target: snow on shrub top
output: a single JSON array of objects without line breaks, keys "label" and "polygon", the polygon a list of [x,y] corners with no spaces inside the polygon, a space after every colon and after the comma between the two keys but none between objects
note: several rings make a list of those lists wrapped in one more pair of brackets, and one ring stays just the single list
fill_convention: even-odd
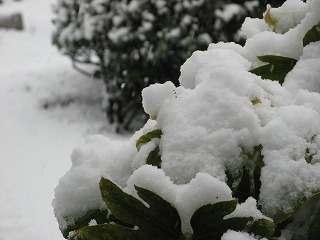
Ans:
[{"label": "snow on shrub top", "polygon": [[[233,184],[229,182],[241,179],[242,169],[251,169],[252,165],[257,164],[252,156],[260,149],[264,160],[260,164],[261,170],[259,194],[253,198],[249,198],[232,213],[236,216],[249,216],[259,218],[272,218],[275,222],[284,215],[292,212],[301,204],[320,190],[320,99],[320,48],[319,41],[303,44],[307,32],[320,22],[320,0],[310,0],[305,3],[295,0],[289,0],[277,10],[268,9],[263,20],[247,19],[242,28],[249,38],[244,47],[231,43],[211,44],[207,51],[197,51],[181,66],[180,87],[176,88],[170,83],[152,85],[142,90],[144,110],[156,121],[151,120],[126,143],[114,142],[101,137],[95,137],[85,145],[75,150],[72,156],[73,165],[69,172],[62,178],[56,190],[54,204],[55,212],[62,231],[70,223],[70,218],[83,215],[90,209],[102,209],[102,202],[98,188],[99,176],[107,176],[129,193],[137,196],[134,185],[148,189],[158,194],[177,208],[182,220],[182,228],[185,233],[190,231],[190,217],[195,210],[208,203],[232,199]],[[274,60],[273,56],[284,57],[284,61],[292,59],[298,62],[285,74],[283,86],[277,81],[266,80],[249,71],[268,64],[261,61],[263,55],[273,55],[269,59]],[[256,239],[245,233],[229,231],[222,236],[222,240],[243,239]],[[270,65],[270,74],[276,67],[277,61]],[[261,213],[256,206],[256,199],[261,207]],[[136,141],[138,151],[133,149]],[[297,12],[297,6],[302,10]]]}]

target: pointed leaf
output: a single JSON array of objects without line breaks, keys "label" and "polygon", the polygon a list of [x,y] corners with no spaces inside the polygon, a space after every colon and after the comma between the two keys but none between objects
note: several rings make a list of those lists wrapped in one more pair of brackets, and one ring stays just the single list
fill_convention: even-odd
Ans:
[{"label": "pointed leaf", "polygon": [[153,151],[152,150],[147,158],[146,164],[147,164],[158,167],[159,169],[161,166],[161,161],[160,148],[158,147],[156,147]]},{"label": "pointed leaf", "polygon": [[295,65],[297,61],[296,59],[286,57],[271,55],[266,55],[262,56],[258,56],[258,59],[263,62],[269,63],[269,64],[250,70],[250,72],[255,74],[259,76],[264,79],[276,80],[277,82],[278,80],[281,85],[283,83],[287,73],[291,71]]},{"label": "pointed leaf", "polygon": [[93,210],[89,211],[84,215],[75,220],[73,224],[72,225],[68,225],[66,229],[62,230],[62,233],[65,238],[67,238],[68,234],[72,231],[77,230],[83,227],[88,226],[88,223],[93,219],[97,221],[97,223],[104,223],[108,222],[108,218],[109,214],[108,210],[102,210],[96,209],[98,210]]},{"label": "pointed leaf", "polygon": [[303,46],[305,46],[312,42],[320,41],[320,23],[318,23],[318,24],[312,27],[306,34],[303,39]]},{"label": "pointed leaf", "polygon": [[275,228],[273,222],[266,219],[255,219],[252,217],[237,217],[224,219],[225,216],[233,212],[236,208],[237,204],[237,200],[235,198],[234,200],[215,203],[216,204],[209,204],[202,207],[195,212],[191,219],[191,225],[194,231],[193,236],[194,240],[198,239],[205,240],[219,240],[223,234],[229,229],[236,231],[244,231],[258,235],[263,237],[267,237],[271,236],[274,232]]},{"label": "pointed leaf", "polygon": [[276,215],[272,217],[274,221],[275,224],[277,224],[281,223],[285,221],[293,216],[300,210],[308,203],[312,200],[318,197],[320,197],[320,192],[315,193],[315,194],[308,198],[306,198],[294,207],[293,211],[292,211],[288,213],[281,212],[276,214]]},{"label": "pointed leaf", "polygon": [[160,138],[162,134],[162,131],[160,129],[156,129],[156,130],[151,131],[141,136],[136,142],[136,147],[139,151],[141,146],[141,145],[146,143],[150,141],[152,140],[150,139],[156,138]]},{"label": "pointed leaf", "polygon": [[223,233],[228,230],[227,226],[223,223],[223,217],[231,213],[235,210],[237,204],[237,200],[235,199],[233,200],[220,202],[213,204],[208,204],[198,209],[193,215],[190,222],[193,229],[193,239],[201,239],[205,240],[214,239],[220,239]]},{"label": "pointed leaf", "polygon": [[181,220],[179,215],[176,209],[170,204],[156,194],[148,190],[135,186],[135,187],[140,198],[142,199],[149,204],[149,208],[150,214],[151,219],[156,219],[158,220],[154,223],[160,228],[164,229],[169,232],[170,232],[172,236],[176,236],[178,239],[181,235]]},{"label": "pointed leaf", "polygon": [[[177,212],[170,204],[160,197],[148,190],[136,187],[138,194],[145,200],[149,207],[145,205],[140,201],[132,196],[123,192],[118,186],[109,180],[101,178],[100,187],[102,197],[106,204],[108,209],[119,219],[127,223],[137,226],[142,236],[146,238],[169,239],[179,239],[181,234],[180,222],[181,222],[180,218]],[[168,212],[164,215],[164,208]],[[171,221],[167,220],[171,217]]]}]

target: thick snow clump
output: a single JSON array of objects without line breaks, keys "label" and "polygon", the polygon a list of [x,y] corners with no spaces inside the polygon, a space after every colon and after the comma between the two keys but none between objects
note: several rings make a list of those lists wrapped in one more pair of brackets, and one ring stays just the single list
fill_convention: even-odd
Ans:
[{"label": "thick snow clump", "polygon": [[[91,137],[87,143],[75,150],[72,156],[72,168],[61,180],[56,190],[54,203],[55,213],[62,229],[74,219],[91,209],[100,209],[104,207],[99,191],[98,183],[101,176],[108,177],[120,186],[128,193],[137,196],[133,185],[146,188],[158,194],[177,208],[182,220],[183,232],[191,232],[190,219],[195,210],[206,204],[232,199],[232,191],[227,184],[229,179],[237,178],[240,169],[251,164],[250,160],[244,157],[244,153],[252,153],[257,146],[262,146],[263,164],[260,177],[261,183],[259,199],[249,198],[236,209],[229,217],[233,216],[273,219],[279,215],[291,212],[304,200],[320,190],[320,108],[320,41],[303,46],[303,38],[310,29],[320,22],[320,0],[310,0],[305,3],[298,0],[289,0],[279,9],[268,9],[266,14],[273,19],[275,24],[271,26],[263,19],[247,19],[242,28],[248,38],[245,46],[229,43],[210,44],[207,51],[197,51],[181,66],[180,86],[176,87],[171,83],[151,85],[143,90],[143,106],[152,119],[127,142],[113,142],[101,136]],[[277,81],[265,80],[249,71],[264,64],[256,56],[275,55],[297,59],[297,63],[284,79],[283,86]],[[143,135],[155,129],[161,129],[162,136],[153,139],[136,150],[135,142]],[[240,232],[228,231],[222,236],[222,240],[252,240],[256,237]],[[158,147],[161,157],[161,169],[146,164],[148,155]],[[261,212],[257,208],[258,203],[261,207]]]}]

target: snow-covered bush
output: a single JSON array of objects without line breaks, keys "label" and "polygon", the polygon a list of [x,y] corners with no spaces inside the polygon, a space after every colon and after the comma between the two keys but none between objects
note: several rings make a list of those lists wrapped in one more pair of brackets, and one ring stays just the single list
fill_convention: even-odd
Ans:
[{"label": "snow-covered bush", "polygon": [[159,0],[120,0],[116,1],[108,0],[58,0],[55,9],[56,16],[54,20],[55,27],[54,44],[63,50],[72,60],[76,68],[93,76],[102,79],[105,83],[104,105],[110,122],[118,123],[120,129],[132,129],[141,118],[146,119],[141,103],[141,90],[153,83],[163,83],[167,81],[171,81],[178,86],[179,69],[183,62],[189,57],[193,51],[206,49],[207,45],[212,42],[236,40],[241,40],[238,31],[245,17],[257,13],[258,0],[237,1],[231,0],[226,1],[216,0],[173,0],[169,1]]},{"label": "snow-covered bush", "polygon": [[144,110],[152,117],[141,130],[135,133],[127,142],[112,141],[102,136],[89,136],[87,143],[75,149],[72,155],[72,167],[61,180],[55,191],[54,210],[64,237],[72,239],[194,239],[251,240],[255,239],[320,240],[320,36],[320,0],[309,0],[305,3],[299,0],[288,0],[280,8],[268,8],[262,19],[247,18],[242,27],[248,39],[243,47],[234,43],[224,43],[210,44],[207,51],[197,51],[181,66],[180,87],[175,87],[171,82],[151,85],[142,91]]}]

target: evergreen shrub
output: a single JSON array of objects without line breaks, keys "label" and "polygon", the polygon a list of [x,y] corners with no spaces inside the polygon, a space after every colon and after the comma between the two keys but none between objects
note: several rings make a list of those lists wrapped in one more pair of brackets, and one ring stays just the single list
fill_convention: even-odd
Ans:
[{"label": "evergreen shrub", "polygon": [[54,20],[55,30],[53,37],[53,43],[72,59],[73,64],[78,70],[95,78],[102,79],[105,84],[103,103],[109,122],[117,124],[119,130],[131,130],[141,126],[147,119],[141,105],[141,90],[151,84],[172,81],[177,87],[180,65],[196,50],[205,50],[208,44],[212,42],[225,41],[243,42],[239,29],[245,17],[258,14],[258,0],[239,1],[231,0],[226,1],[218,0],[174,0],[170,1],[158,0],[59,0],[54,8],[55,16]]}]

